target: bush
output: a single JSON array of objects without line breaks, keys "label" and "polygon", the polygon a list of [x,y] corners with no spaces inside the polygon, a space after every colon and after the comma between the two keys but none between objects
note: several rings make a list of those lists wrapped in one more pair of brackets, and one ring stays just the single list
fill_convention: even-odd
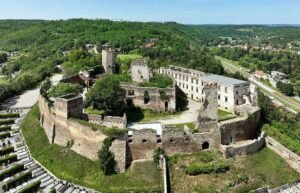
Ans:
[{"label": "bush", "polygon": [[0,152],[0,156],[2,156],[8,154],[12,152],[14,152],[14,147],[6,147],[8,148],[1,149]]},{"label": "bush", "polygon": [[15,186],[15,185],[21,181],[23,181],[31,178],[32,176],[32,172],[26,172],[24,173],[23,173],[11,179],[4,184],[3,187],[4,190],[7,191],[11,188]]},{"label": "bush", "polygon": [[5,127],[0,127],[0,132],[10,131],[11,130],[11,126],[3,126]]},{"label": "bush", "polygon": [[100,169],[103,171],[104,175],[111,175],[117,172],[115,170],[116,164],[116,162],[114,158],[114,154],[109,150],[109,146],[110,147],[112,143],[112,139],[111,138],[107,138],[103,141],[103,145],[102,147],[98,153],[99,160],[100,164]]},{"label": "bush", "polygon": [[78,84],[64,83],[59,83],[58,85],[54,86],[53,87],[49,89],[48,93],[48,97],[57,97],[73,93],[76,95],[77,95],[83,92],[83,88],[82,86]]},{"label": "bush", "polygon": [[37,192],[38,188],[39,189],[41,183],[40,179],[39,181],[34,182],[30,184],[24,188],[19,191],[18,193],[33,193]]},{"label": "bush", "polygon": [[139,86],[144,87],[151,87],[164,88],[171,87],[173,84],[173,82],[171,78],[165,75],[156,74],[158,75],[154,75],[153,78],[151,78],[149,82],[144,82],[139,84]]},{"label": "bush", "polygon": [[24,170],[24,165],[22,164],[18,164],[0,173],[0,180],[2,180],[6,178],[14,175],[19,172]]},{"label": "bush", "polygon": [[0,139],[4,139],[11,136],[10,132],[6,132],[4,133],[0,133]]},{"label": "bush", "polygon": [[229,170],[229,165],[227,163],[219,162],[220,163],[215,162],[214,163],[200,164],[193,164],[188,166],[185,171],[189,175],[207,174],[214,173],[223,173]]},{"label": "bush", "polygon": [[14,124],[14,119],[9,119],[7,120],[0,120],[0,126],[3,125],[7,125]]},{"label": "bush", "polygon": [[19,118],[20,117],[19,113],[10,113],[8,114],[0,114],[0,119],[13,118]]},{"label": "bush", "polygon": [[14,162],[18,160],[17,157],[17,155],[7,155],[7,156],[0,158],[0,164],[5,164]]},{"label": "bush", "polygon": [[160,148],[158,148],[154,150],[153,157],[153,161],[157,166],[159,163],[160,159],[160,155],[164,155],[165,156],[166,155],[164,150]]},{"label": "bush", "polygon": [[56,193],[56,189],[55,188],[51,188],[48,193]]}]

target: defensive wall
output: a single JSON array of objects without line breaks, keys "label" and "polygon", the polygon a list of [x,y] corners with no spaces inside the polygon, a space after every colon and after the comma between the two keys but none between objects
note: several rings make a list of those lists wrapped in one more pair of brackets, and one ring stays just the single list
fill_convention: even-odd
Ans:
[{"label": "defensive wall", "polygon": [[71,149],[77,153],[86,157],[93,160],[97,160],[97,151],[101,148],[103,140],[108,136],[103,134],[100,130],[95,131],[91,128],[87,126],[81,124],[75,120],[69,119],[64,116],[65,112],[59,109],[59,106],[53,105],[55,106],[49,106],[48,102],[40,95],[39,102],[39,106],[41,114],[41,125],[44,129],[47,136],[49,140],[49,143],[54,143],[66,147],[68,143],[73,143]]},{"label": "defensive wall", "polygon": [[300,156],[298,156],[298,155],[287,148],[274,139],[268,136],[266,138],[266,143],[267,147],[268,147],[275,152],[286,161],[289,165],[291,167],[297,171],[299,174],[300,172]]},{"label": "defensive wall", "polygon": [[228,145],[222,145],[220,146],[220,150],[222,151],[224,156],[226,159],[229,158],[239,155],[245,155],[257,152],[265,146],[265,133],[263,132],[257,139],[249,140],[242,141],[239,143]]}]

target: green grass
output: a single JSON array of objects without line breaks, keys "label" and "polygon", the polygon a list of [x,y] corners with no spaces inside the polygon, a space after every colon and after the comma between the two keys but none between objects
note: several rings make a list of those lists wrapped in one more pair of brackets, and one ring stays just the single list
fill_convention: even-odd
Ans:
[{"label": "green grass", "polygon": [[234,114],[226,112],[227,111],[218,110],[218,120],[219,122],[231,119],[236,118],[236,116]]},{"label": "green grass", "polygon": [[96,115],[103,115],[104,113],[104,111],[102,110],[92,109],[94,108],[89,107],[85,109],[85,111],[87,114]]},{"label": "green grass", "polygon": [[23,135],[33,157],[37,160],[59,178],[77,184],[95,189],[101,192],[115,193],[128,192],[131,190],[138,191],[161,190],[162,186],[161,173],[152,162],[147,162],[140,165],[132,170],[128,169],[125,173],[109,176],[104,176],[100,170],[98,165],[98,161],[92,161],[76,153],[69,149],[53,144],[48,144],[48,139],[43,129],[39,125],[39,111],[36,105],[27,115],[23,121],[21,127]]},{"label": "green grass", "polygon": [[[226,160],[225,161],[221,153],[213,151],[204,151],[199,153],[187,155],[175,155],[170,158],[170,173],[172,188],[172,192],[176,193],[197,192],[213,193],[217,192],[228,193],[233,193],[250,192],[251,190],[266,186],[270,186],[272,188],[280,186],[287,183],[292,182],[300,178],[300,175],[294,170],[290,168],[284,160],[268,148],[264,148],[259,152],[246,156],[241,156]],[[185,168],[192,164],[204,164],[212,162],[222,162],[224,161],[229,164],[230,169],[226,173],[212,174],[203,174],[195,176],[190,176],[186,174]]]},{"label": "green grass", "polygon": [[184,126],[187,125],[191,130],[195,129],[196,125],[195,122],[187,122],[189,123],[176,124],[170,125],[166,125],[166,127],[170,126],[174,127],[173,126],[180,129],[184,129]]},{"label": "green grass", "polygon": [[[272,137],[286,147],[297,154],[300,155],[300,142],[296,139],[298,138],[299,140],[299,136],[296,132],[296,131],[291,130],[291,128],[286,128],[285,125],[277,122],[274,122],[269,125],[270,124],[265,124],[262,129],[270,136]],[[286,131],[289,130],[289,132]]]},{"label": "green grass", "polygon": [[8,84],[9,83],[9,79],[5,77],[0,77],[0,84]]},{"label": "green grass", "polygon": [[132,108],[127,111],[127,118],[128,122],[149,122],[154,121],[171,118],[180,114],[180,112],[170,113],[172,112],[160,112],[153,110],[143,110],[139,108]]},{"label": "green grass", "polygon": [[117,58],[122,61],[133,60],[137,59],[142,58],[142,56],[138,54],[118,54]]}]

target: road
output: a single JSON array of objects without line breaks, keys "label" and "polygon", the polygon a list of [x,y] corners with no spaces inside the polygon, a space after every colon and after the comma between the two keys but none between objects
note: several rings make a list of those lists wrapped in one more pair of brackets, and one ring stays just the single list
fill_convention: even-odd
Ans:
[{"label": "road", "polygon": [[215,58],[221,61],[222,64],[225,70],[226,70],[233,73],[238,72],[245,77],[249,79],[248,80],[258,86],[264,93],[273,98],[281,103],[287,108],[290,110],[297,112],[300,112],[300,102],[299,102],[292,98],[287,96],[276,90],[264,84],[249,73],[248,74],[248,70],[242,67],[238,66],[232,61],[218,56],[215,57]]},{"label": "road", "polygon": [[[1,107],[1,108],[6,109],[26,108],[30,108],[31,107],[35,104],[37,103],[40,92],[40,88],[39,87],[29,90],[26,91],[20,95],[10,98],[3,103]],[[62,74],[56,74],[51,77],[51,81],[53,85],[56,85],[62,78]]]}]

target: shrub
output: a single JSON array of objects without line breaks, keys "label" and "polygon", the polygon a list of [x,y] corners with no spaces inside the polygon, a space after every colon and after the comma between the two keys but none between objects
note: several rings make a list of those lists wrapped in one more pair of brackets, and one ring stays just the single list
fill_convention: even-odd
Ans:
[{"label": "shrub", "polygon": [[0,114],[0,119],[13,118],[19,118],[20,117],[19,113],[10,113],[8,114]]},{"label": "shrub", "polygon": [[26,172],[24,173],[23,173],[8,181],[3,185],[3,189],[6,191],[7,191],[11,188],[15,186],[15,185],[21,181],[27,180],[28,179],[32,177],[32,172]]},{"label": "shrub", "polygon": [[0,156],[2,156],[8,154],[12,152],[14,152],[14,147],[6,147],[8,148],[1,149],[0,152]]},{"label": "shrub", "polygon": [[0,125],[7,125],[14,124],[14,119],[10,119],[6,120],[0,120]]},{"label": "shrub", "polygon": [[164,150],[160,148],[158,148],[154,150],[153,157],[153,162],[158,165],[160,160],[160,155],[164,155],[165,156],[166,155]]},{"label": "shrub", "polygon": [[11,126],[2,126],[4,127],[0,127],[0,132],[10,131],[11,130]]},{"label": "shrub", "polygon": [[4,133],[0,133],[0,139],[4,139],[11,136],[10,133],[11,132],[6,132]]},{"label": "shrub", "polygon": [[34,182],[30,184],[24,188],[19,191],[18,193],[32,193],[37,192],[38,188],[39,189],[41,183],[40,179],[39,181]]},{"label": "shrub", "polygon": [[0,180],[2,180],[8,177],[12,176],[17,173],[24,170],[24,165],[22,164],[18,164],[0,173]]},{"label": "shrub", "polygon": [[213,173],[223,173],[229,170],[229,165],[227,163],[221,162],[213,162],[215,163],[199,164],[195,164],[189,165],[186,169],[186,173],[189,175],[208,174]]},{"label": "shrub", "polygon": [[154,75],[153,78],[151,78],[149,82],[144,82],[139,84],[139,86],[144,87],[151,87],[164,88],[171,87],[173,84],[173,82],[171,78],[165,75],[156,74],[158,75]]},{"label": "shrub", "polygon": [[100,169],[103,171],[104,175],[111,175],[117,172],[115,170],[116,164],[116,162],[114,158],[114,154],[109,150],[109,146],[110,147],[112,143],[112,139],[110,138],[106,138],[103,142],[103,143],[102,147],[98,153],[99,161],[100,165]]},{"label": "shrub", "polygon": [[76,95],[81,93],[83,92],[83,88],[82,86],[78,84],[66,83],[59,83],[58,85],[54,86],[53,87],[49,89],[48,93],[48,97],[57,97],[72,93],[76,94]]},{"label": "shrub", "polygon": [[48,193],[56,193],[56,189],[55,188],[51,188]]},{"label": "shrub", "polygon": [[7,156],[0,158],[0,164],[4,164],[3,163],[5,164],[10,163],[17,161],[17,155],[7,155]]}]

